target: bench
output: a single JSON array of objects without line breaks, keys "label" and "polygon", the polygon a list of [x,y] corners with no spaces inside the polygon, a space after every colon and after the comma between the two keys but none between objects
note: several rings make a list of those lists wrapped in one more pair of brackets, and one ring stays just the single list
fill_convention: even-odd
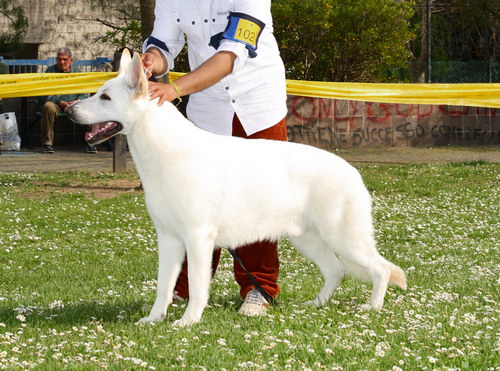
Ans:
[{"label": "bench", "polygon": [[[7,66],[10,74],[25,73],[44,73],[49,66],[56,64],[56,57],[45,59],[6,59],[0,55],[0,62]],[[44,105],[37,99],[34,118],[28,123],[27,97],[22,97],[21,101],[20,134],[22,142],[29,149],[33,149],[32,140],[33,126],[41,119],[41,107]],[[93,60],[77,60],[73,62],[73,66],[77,66],[84,72],[111,71],[113,61],[106,58],[99,57]],[[118,135],[115,139],[115,143],[113,151],[113,172],[119,172],[126,169],[126,140],[123,135]],[[60,113],[57,117],[65,117],[65,113]]]},{"label": "bench", "polygon": [[[56,58],[54,57],[46,59],[6,59],[0,55],[0,63],[2,63],[8,67],[11,74],[24,73],[45,73],[48,67],[56,64]],[[32,129],[34,124],[40,119],[41,105],[37,99],[34,119],[30,123],[28,120],[27,97],[22,97],[21,100],[20,134],[21,134],[22,143],[25,143],[28,149],[32,149]],[[94,60],[77,60],[73,62],[73,65],[79,67],[82,72],[95,72],[105,68],[107,69],[112,68],[112,61],[107,58],[103,58],[99,57]],[[64,117],[64,112],[59,116]]]}]

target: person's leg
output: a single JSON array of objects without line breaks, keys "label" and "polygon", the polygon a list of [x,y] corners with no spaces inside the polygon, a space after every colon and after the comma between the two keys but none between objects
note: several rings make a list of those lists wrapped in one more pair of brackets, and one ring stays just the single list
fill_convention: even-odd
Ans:
[{"label": "person's leg", "polygon": [[[274,299],[279,293],[279,286],[277,283],[279,268],[278,249],[277,251],[278,243],[270,241],[260,241],[240,247],[236,250],[246,269],[250,272],[265,291]],[[240,296],[245,299],[249,291],[255,288],[248,276],[237,261],[233,261],[235,279],[240,286]]]},{"label": "person's leg", "polygon": [[286,119],[285,118],[280,121],[275,125],[269,128],[265,129],[261,131],[248,136],[245,131],[240,122],[236,114],[233,119],[232,128],[232,136],[249,139],[269,139],[273,140],[286,141],[288,140]]},{"label": "person's leg", "polygon": [[[174,291],[177,296],[183,299],[189,299],[189,293],[188,270],[188,264],[187,259],[185,259],[181,269],[181,271],[178,277]],[[220,260],[221,250],[219,249],[215,249],[212,258],[212,277],[215,273]]]},{"label": "person's leg", "polygon": [[[236,250],[247,270],[254,276],[257,281],[271,297],[275,298],[279,292],[279,286],[277,283],[279,268],[279,262],[277,249],[278,243],[269,241],[261,241],[240,247]],[[233,120],[233,136],[251,139],[269,139],[287,141],[287,130],[285,118],[275,125],[269,128],[249,136],[245,132],[236,114]],[[246,298],[248,292],[255,288],[246,273],[236,261],[234,263],[234,272],[236,280],[240,286],[240,294],[242,298]]]},{"label": "person's leg", "polygon": [[58,105],[51,101],[47,101],[44,105],[42,109],[41,124],[41,145],[53,145],[54,133],[54,123],[60,111],[60,109]]}]

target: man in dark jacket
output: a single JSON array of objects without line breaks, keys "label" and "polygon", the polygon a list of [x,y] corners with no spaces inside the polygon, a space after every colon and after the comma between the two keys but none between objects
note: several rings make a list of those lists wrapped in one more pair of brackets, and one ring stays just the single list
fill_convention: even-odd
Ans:
[{"label": "man in dark jacket", "polygon": [[[44,153],[53,153],[54,151],[53,145],[54,133],[54,123],[59,113],[64,111],[67,106],[79,100],[87,98],[89,94],[68,94],[66,95],[55,95],[47,97],[47,99],[42,109],[41,126],[41,138]],[[58,48],[56,59],[56,64],[50,67],[45,71],[48,73],[68,73],[81,72],[78,67],[73,67],[73,59],[71,50],[67,47]],[[97,149],[93,146],[88,148],[88,152],[95,153]]]}]

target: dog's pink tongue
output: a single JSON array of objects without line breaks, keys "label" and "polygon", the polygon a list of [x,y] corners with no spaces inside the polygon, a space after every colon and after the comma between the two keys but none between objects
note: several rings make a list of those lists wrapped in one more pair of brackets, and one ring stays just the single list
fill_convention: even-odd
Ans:
[{"label": "dog's pink tongue", "polygon": [[104,128],[107,123],[106,122],[102,122],[104,123],[96,124],[91,126],[91,131],[85,133],[85,140],[88,142],[94,137],[98,134],[101,129]]}]

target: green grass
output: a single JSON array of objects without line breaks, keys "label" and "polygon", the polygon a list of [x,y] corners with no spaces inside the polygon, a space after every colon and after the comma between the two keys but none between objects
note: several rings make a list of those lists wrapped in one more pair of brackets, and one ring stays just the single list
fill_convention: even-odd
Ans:
[{"label": "green grass", "polygon": [[[384,309],[379,312],[363,312],[359,307],[368,300],[371,285],[346,276],[331,303],[321,308],[303,307],[301,303],[314,297],[322,282],[318,270],[292,249],[287,241],[281,241],[281,293],[275,306],[263,318],[245,318],[236,313],[241,301],[232,273],[230,256],[225,252],[211,288],[210,306],[205,310],[201,324],[177,330],[169,324],[183,314],[185,303],[175,304],[170,308],[165,322],[153,325],[135,325],[136,321],[146,315],[154,299],[157,260],[155,232],[144,206],[143,194],[115,185],[138,180],[133,172],[120,175],[83,173],[0,174],[0,368],[21,368],[89,370],[105,367],[115,370],[132,369],[284,369],[404,370],[425,369],[499,370],[499,329],[500,165],[477,162],[448,165],[365,166],[361,172],[373,196],[377,239],[380,252],[408,272],[409,290],[389,289]],[[92,190],[116,189],[114,196],[102,198]]]}]

